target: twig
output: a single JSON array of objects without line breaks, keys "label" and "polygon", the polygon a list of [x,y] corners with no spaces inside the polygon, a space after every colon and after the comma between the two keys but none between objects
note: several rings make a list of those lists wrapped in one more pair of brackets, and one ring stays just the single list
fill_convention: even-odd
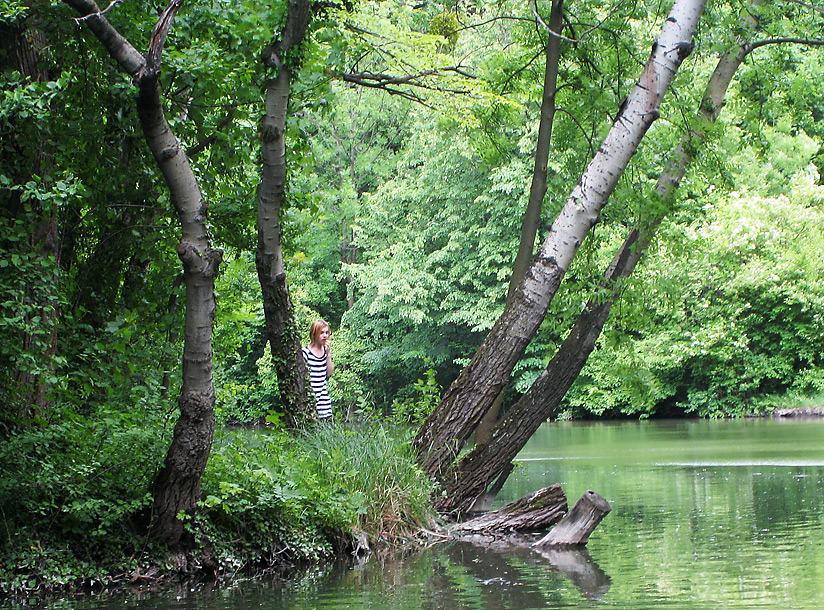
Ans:
[{"label": "twig", "polygon": [[82,17],[77,17],[73,19],[78,23],[84,21],[93,17],[99,17],[105,14],[116,5],[124,0],[112,0],[108,6],[104,10],[95,12]]},{"label": "twig", "polygon": [[824,40],[792,38],[778,38],[774,39],[768,39],[752,43],[744,46],[748,53],[760,47],[772,44],[797,44],[811,46],[824,46]]}]

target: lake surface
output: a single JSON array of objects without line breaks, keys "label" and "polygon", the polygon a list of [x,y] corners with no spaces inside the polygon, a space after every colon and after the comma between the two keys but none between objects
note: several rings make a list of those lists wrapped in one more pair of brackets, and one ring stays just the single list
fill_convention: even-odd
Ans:
[{"label": "lake surface", "polygon": [[258,608],[278,610],[513,610],[587,608],[679,610],[756,609],[821,610],[824,606],[824,419],[779,420],[760,419],[721,421],[688,420],[608,423],[556,423],[545,425],[519,455],[517,467],[504,488],[499,505],[554,482],[561,483],[572,505],[588,488],[607,498],[613,509],[594,532],[585,551],[542,553],[514,544],[448,543],[387,561],[372,557],[361,565],[322,566],[286,586],[262,582],[240,582],[223,589],[180,590],[164,594],[115,600],[64,601],[51,607],[82,609],[120,608],[236,610]]}]

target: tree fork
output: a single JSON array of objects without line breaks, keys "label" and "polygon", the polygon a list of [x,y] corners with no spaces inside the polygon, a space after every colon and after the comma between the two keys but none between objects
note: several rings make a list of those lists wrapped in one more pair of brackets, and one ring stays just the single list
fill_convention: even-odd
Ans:
[{"label": "tree fork", "polygon": [[422,426],[414,440],[419,464],[427,474],[439,480],[506,382],[512,370],[540,324],[563,276],[592,225],[597,222],[601,211],[649,127],[657,118],[659,104],[683,58],[678,45],[690,44],[706,0],[676,0],[646,65],[624,108],[554,222],[538,253],[504,312],[473,358],[445,394],[441,402]]},{"label": "tree fork", "polygon": [[134,77],[138,90],[137,109],[146,142],[166,182],[181,228],[181,239],[177,251],[183,265],[186,290],[186,306],[183,357],[183,382],[178,402],[180,413],[164,464],[155,482],[153,535],[174,550],[186,550],[191,542],[185,535],[183,524],[177,517],[180,512],[191,513],[199,502],[201,478],[210,453],[214,430],[214,409],[215,395],[212,376],[212,331],[215,312],[214,278],[222,258],[222,252],[212,248],[205,223],[206,206],[192,168],[166,118],[161,101],[158,78],[162,50],[171,25],[182,0],[172,0],[161,14],[153,30],[147,55],[140,54],[105,18],[95,2],[88,0],[64,0],[84,17],[78,19],[86,24],[121,68]]},{"label": "tree fork", "polygon": [[[446,495],[440,500],[439,509],[448,512],[465,510],[472,505],[475,494],[482,493],[496,476],[506,476],[506,468],[542,423],[552,416],[585,364],[620,293],[620,279],[630,276],[643,254],[665,214],[661,213],[645,219],[630,231],[604,274],[601,298],[589,302],[558,351],[524,396],[514,404],[500,422],[487,443],[477,447],[464,458],[446,478]],[[740,39],[737,45],[722,55],[708,83],[699,106],[699,116],[708,123],[715,122],[723,107],[725,94],[738,68],[754,47]],[[655,188],[656,196],[665,203],[671,200],[685,174],[697,149],[691,142],[704,139],[704,131],[695,129],[684,135],[667,169],[662,173]],[[757,24],[755,17],[747,10],[741,22],[745,30],[753,31]],[[750,7],[757,7],[762,0],[753,0]]]}]

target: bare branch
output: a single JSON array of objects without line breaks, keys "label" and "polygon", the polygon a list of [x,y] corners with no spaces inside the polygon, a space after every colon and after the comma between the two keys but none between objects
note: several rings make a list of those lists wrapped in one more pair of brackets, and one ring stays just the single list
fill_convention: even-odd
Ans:
[{"label": "bare branch", "polygon": [[428,108],[435,109],[429,104],[427,104],[423,98],[411,92],[391,87],[388,82],[378,82],[373,80],[363,79],[351,74],[344,74],[339,77],[346,82],[366,87],[384,90],[391,95],[396,95],[403,98],[420,104]]},{"label": "bare branch", "polygon": [[187,155],[191,160],[208,148],[217,141],[218,134],[224,129],[230,125],[237,110],[237,107],[230,107],[226,117],[219,123],[213,133],[187,150]]},{"label": "bare branch", "polygon": [[749,53],[758,48],[772,44],[798,44],[808,46],[824,46],[824,40],[805,39],[797,38],[777,38],[773,39],[768,39],[752,43],[744,47],[747,53]]},{"label": "bare branch", "polygon": [[123,0],[112,0],[108,6],[104,9],[87,15],[86,16],[74,18],[75,22],[79,23],[83,21],[87,20],[93,17],[98,17],[103,15],[107,13],[111,9]]},{"label": "bare branch", "polygon": [[436,68],[405,76],[392,76],[367,72],[349,73],[341,75],[343,79],[349,82],[353,82],[351,79],[370,81],[381,84],[402,85],[404,84],[418,86],[423,88],[456,93],[470,93],[463,90],[446,89],[430,86],[425,84],[419,80],[429,76],[439,76],[446,72],[454,72],[462,75],[468,78],[475,78],[456,67],[447,67],[445,68]]},{"label": "bare branch", "polygon": [[545,30],[550,35],[566,41],[575,43],[582,42],[581,40],[572,39],[552,30],[549,25],[545,23],[543,19],[538,12],[535,0],[530,0],[530,7],[537,21]]},{"label": "bare branch", "polygon": [[579,36],[575,38],[566,37],[552,30],[543,20],[537,10],[535,0],[530,0],[530,6],[537,21],[548,34],[550,35],[569,42],[576,43],[587,42],[583,39],[590,33],[601,28],[601,26],[619,9],[621,2],[617,3],[608,13],[608,14],[595,25],[586,30]]},{"label": "bare branch", "polygon": [[789,2],[794,3],[814,11],[824,14],[824,8],[818,7],[807,3],[800,0],[788,0]]}]

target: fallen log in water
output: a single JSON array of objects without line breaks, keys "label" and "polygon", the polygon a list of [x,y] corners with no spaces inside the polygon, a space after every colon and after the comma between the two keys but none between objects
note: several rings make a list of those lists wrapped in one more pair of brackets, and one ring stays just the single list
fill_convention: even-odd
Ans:
[{"label": "fallen log in water", "polygon": [[449,531],[458,537],[466,535],[499,535],[544,530],[561,520],[567,512],[568,508],[567,498],[559,484],[553,484],[508,504],[497,510],[486,513],[467,521],[456,523],[449,527]]},{"label": "fallen log in water", "polygon": [[564,516],[548,534],[533,545],[540,548],[563,546],[585,546],[591,534],[600,522],[611,510],[609,503],[600,495],[592,491],[586,491],[568,514]]},{"label": "fallen log in water", "polygon": [[[450,525],[442,541],[451,540],[469,544],[489,552],[508,556],[521,554],[524,558],[541,557],[548,562],[552,570],[569,578],[589,600],[600,600],[610,588],[610,579],[590,557],[585,547],[592,532],[611,509],[607,501],[595,492],[587,491],[568,513],[567,497],[558,483],[526,496],[499,509],[466,521]],[[555,523],[555,528],[535,543],[540,531],[545,531]],[[460,547],[463,554],[466,547]]]}]

